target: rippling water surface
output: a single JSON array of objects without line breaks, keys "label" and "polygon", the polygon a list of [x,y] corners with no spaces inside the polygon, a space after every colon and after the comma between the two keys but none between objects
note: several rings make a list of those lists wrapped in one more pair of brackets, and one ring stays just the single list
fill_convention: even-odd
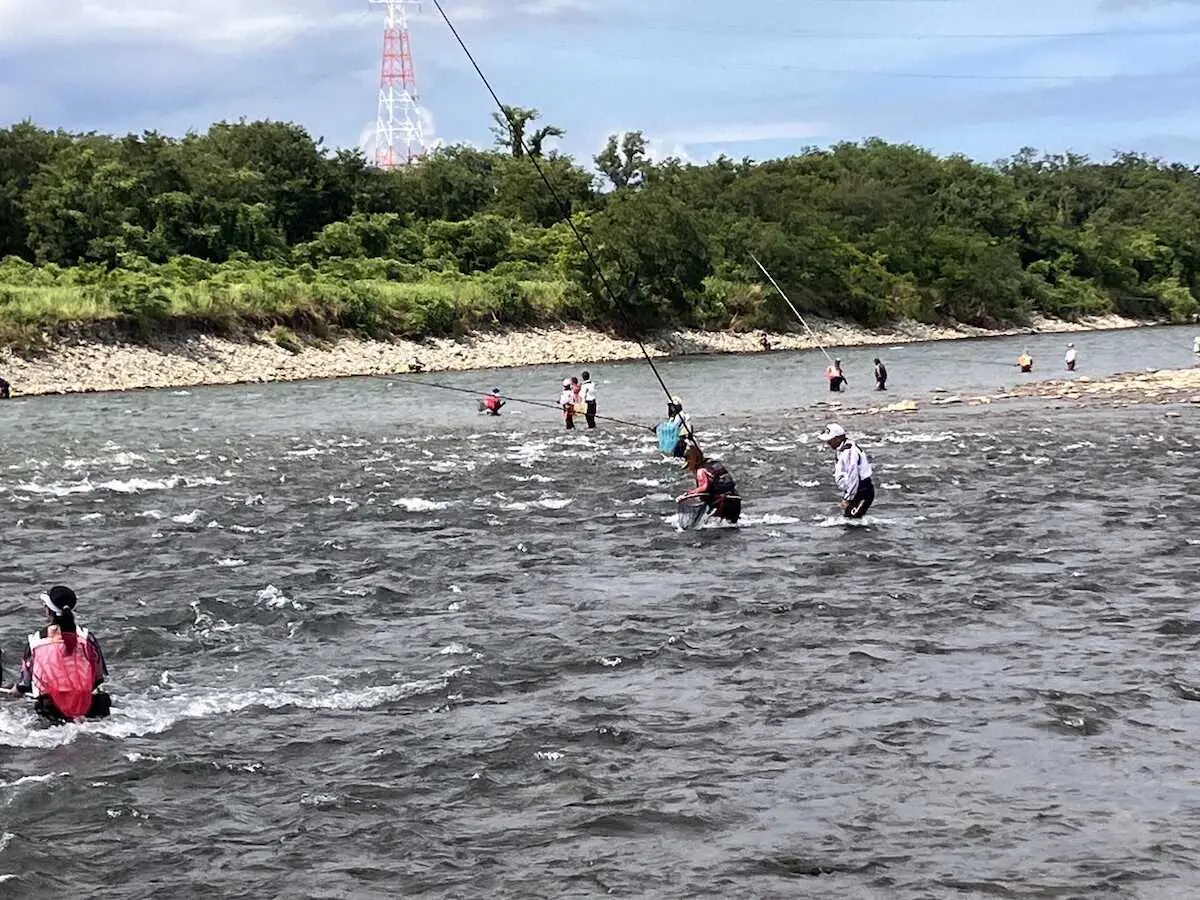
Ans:
[{"label": "rippling water surface", "polygon": [[[1200,417],[1193,408],[1056,409],[1036,404],[847,419],[873,457],[881,490],[865,526],[841,526],[827,453],[814,438],[828,412],[780,412],[797,389],[779,375],[802,355],[779,355],[765,383],[747,360],[673,362],[671,380],[689,385],[704,446],[729,462],[747,503],[742,525],[678,534],[668,517],[685,478],[654,450],[651,434],[622,426],[564,434],[549,411],[514,407],[498,421],[476,417],[469,399],[381,379],[22,401],[0,409],[7,436],[0,492],[5,541],[0,626],[9,681],[23,634],[40,622],[37,591],[62,580],[80,592],[80,619],[103,638],[118,708],[107,722],[44,728],[19,703],[0,706],[0,895],[27,898],[79,895],[110,898],[717,896],[925,897],[958,895],[1188,897],[1200,894],[1197,571]],[[660,407],[643,367],[595,367],[608,413],[636,418]],[[553,395],[557,369],[447,378],[486,389],[497,377],[529,396]],[[925,390],[945,383],[966,346],[926,349]],[[843,402],[876,402],[864,389]]]}]

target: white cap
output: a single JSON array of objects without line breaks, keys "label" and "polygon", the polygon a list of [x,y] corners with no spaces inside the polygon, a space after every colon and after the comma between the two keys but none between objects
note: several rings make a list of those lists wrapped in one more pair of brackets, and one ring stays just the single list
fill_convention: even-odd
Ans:
[{"label": "white cap", "polygon": [[570,388],[571,383],[569,379],[564,379],[562,382],[562,387],[566,388]]},{"label": "white cap", "polygon": [[839,425],[835,423],[831,423],[826,426],[824,431],[819,435],[819,439],[823,441],[829,441],[836,437],[844,437],[846,434],[845,430]]},{"label": "white cap", "polygon": [[671,404],[682,407],[683,405],[682,400],[677,396],[671,396]]}]

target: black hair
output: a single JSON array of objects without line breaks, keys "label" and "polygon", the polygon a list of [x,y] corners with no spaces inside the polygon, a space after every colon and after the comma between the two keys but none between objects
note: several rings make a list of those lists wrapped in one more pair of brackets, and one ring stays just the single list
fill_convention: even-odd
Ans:
[{"label": "black hair", "polygon": [[62,611],[57,613],[48,609],[51,614],[54,624],[59,630],[63,637],[64,646],[68,655],[73,654],[76,646],[77,627],[73,611],[78,599],[72,589],[59,585],[50,589],[47,595],[51,602]]}]

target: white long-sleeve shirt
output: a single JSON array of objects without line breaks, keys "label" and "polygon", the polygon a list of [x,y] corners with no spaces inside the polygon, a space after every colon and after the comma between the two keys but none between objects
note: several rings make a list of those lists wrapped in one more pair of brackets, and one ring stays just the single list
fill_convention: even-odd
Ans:
[{"label": "white long-sleeve shirt", "polygon": [[561,391],[559,402],[560,406],[573,406],[575,402],[573,392],[570,388],[566,388]]},{"label": "white long-sleeve shirt", "polygon": [[590,380],[589,380],[582,383],[582,400],[585,402],[592,402],[596,401],[596,389],[594,383]]},{"label": "white long-sleeve shirt", "polygon": [[1074,362],[1077,357],[1077,352],[1075,348],[1069,348],[1066,352],[1065,357],[1065,361],[1068,363]]},{"label": "white long-sleeve shirt", "polygon": [[837,485],[843,493],[843,499],[850,500],[856,495],[861,481],[872,477],[873,471],[866,454],[852,442],[847,439],[839,449],[834,469],[834,478]]}]

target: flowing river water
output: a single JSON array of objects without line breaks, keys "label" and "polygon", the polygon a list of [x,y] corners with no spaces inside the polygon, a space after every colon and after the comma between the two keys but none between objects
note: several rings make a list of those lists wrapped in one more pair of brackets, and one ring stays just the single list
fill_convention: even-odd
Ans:
[{"label": "flowing river water", "polygon": [[[1200,791],[1195,762],[1200,740],[1200,613],[1198,609],[1200,416],[1194,407],[1055,406],[1041,401],[843,419],[875,463],[879,500],[862,527],[838,521],[830,454],[814,437],[827,420],[819,353],[670,360],[662,373],[694,412],[701,442],[733,470],[746,503],[741,525],[678,533],[670,518],[684,473],[656,452],[650,432],[619,425],[565,433],[553,411],[512,404],[498,420],[477,416],[471,397],[414,386],[402,377],[22,400],[4,404],[2,649],[9,682],[25,635],[42,621],[37,592],[60,582],[79,592],[79,619],[101,637],[117,706],[108,721],[44,727],[21,702],[0,704],[0,896],[117,898],[654,897],[1192,897],[1200,895]],[[850,382],[843,405],[874,405],[868,362],[882,354],[893,372],[888,400],[987,390],[1059,373],[1066,339],[1080,346],[1080,375],[1192,363],[1190,329],[1145,330],[842,351]],[[652,424],[664,401],[645,364],[593,365],[603,413]],[[573,366],[425,377],[443,383],[552,401]],[[1020,377],[1010,361],[1028,345],[1040,367]]]}]

